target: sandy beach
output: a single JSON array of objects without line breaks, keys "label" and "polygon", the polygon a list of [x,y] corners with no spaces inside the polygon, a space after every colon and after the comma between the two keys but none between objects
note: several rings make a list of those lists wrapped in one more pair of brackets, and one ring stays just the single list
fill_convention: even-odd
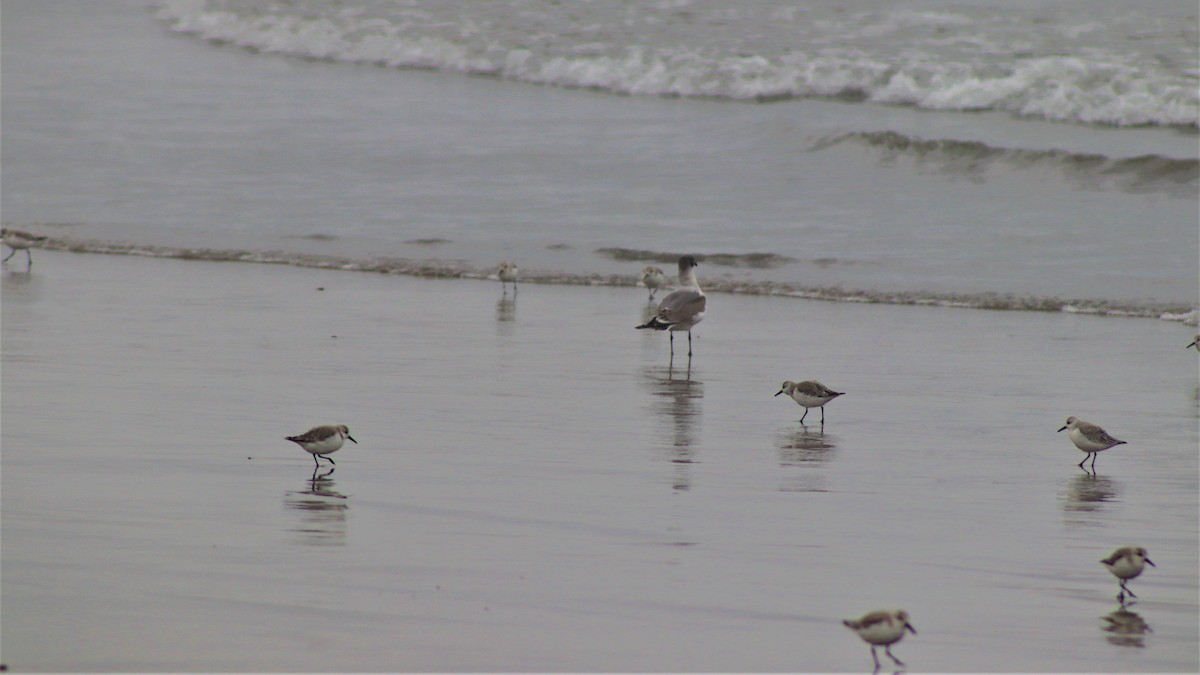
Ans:
[{"label": "sandy beach", "polygon": [[[31,275],[18,263],[3,271],[3,662],[13,671],[867,671],[869,648],[840,623],[874,608],[904,607],[919,631],[892,649],[915,671],[1196,671],[1199,663],[1197,355],[1184,349],[1194,330],[1161,321],[1055,314],[863,305],[713,294],[688,374],[685,339],[669,371],[667,335],[632,330],[648,311],[644,289],[529,285],[503,296],[499,282],[428,279],[264,265],[36,251]],[[335,454],[336,472],[314,483],[312,457],[284,439],[321,423],[346,423],[358,441]],[[1098,561],[1119,545],[1144,545],[1157,565],[1130,584],[1140,601],[1118,615],[1117,584]],[[1096,422],[1129,444],[1100,454],[1095,477],[1075,466],[1084,456],[1057,430],[1070,414]],[[784,380],[817,379],[847,394],[827,406],[825,426],[799,426],[800,407],[776,393]],[[1113,632],[1115,620],[1150,631]]]}]

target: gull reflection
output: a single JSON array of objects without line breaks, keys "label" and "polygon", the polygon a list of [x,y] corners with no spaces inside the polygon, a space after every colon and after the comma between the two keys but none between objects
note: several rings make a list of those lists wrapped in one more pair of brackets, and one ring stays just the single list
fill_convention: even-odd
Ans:
[{"label": "gull reflection", "polygon": [[1106,634],[1107,641],[1113,645],[1120,646],[1145,648],[1144,634],[1152,632],[1151,628],[1139,614],[1122,607],[1122,608],[1102,617],[1102,629]]},{"label": "gull reflection", "polygon": [[345,544],[346,536],[347,496],[334,489],[334,481],[329,476],[334,472],[332,470],[319,475],[315,471],[313,477],[306,481],[304,490],[285,492],[284,506],[299,515],[300,521],[299,525],[288,530],[293,535],[295,543],[317,546],[341,546]]},{"label": "gull reflection", "polygon": [[662,419],[666,421],[667,433],[663,434],[664,442],[659,443],[666,451],[666,457],[676,468],[676,473],[672,481],[675,490],[688,490],[691,486],[689,465],[695,461],[700,405],[704,391],[702,382],[688,378],[676,378],[671,368],[654,367],[646,370],[643,379],[652,397],[651,410]]}]

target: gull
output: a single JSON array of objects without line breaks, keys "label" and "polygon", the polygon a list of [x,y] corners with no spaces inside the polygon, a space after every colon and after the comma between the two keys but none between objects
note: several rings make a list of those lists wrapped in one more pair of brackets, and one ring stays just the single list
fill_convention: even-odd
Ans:
[{"label": "gull", "polygon": [[[1057,431],[1069,430],[1069,437],[1075,446],[1092,457],[1091,467],[1093,472],[1097,454],[1101,451],[1126,443],[1111,436],[1102,428],[1098,426],[1071,416],[1066,420],[1066,424]],[[1089,456],[1085,455],[1084,459],[1079,465],[1081,469]]]},{"label": "gull", "polygon": [[861,638],[870,644],[876,672],[881,668],[876,652],[876,646],[885,645],[885,653],[899,666],[906,665],[890,652],[890,645],[900,642],[906,629],[916,636],[917,632],[909,622],[909,618],[907,612],[903,610],[879,610],[871,612],[856,620],[844,620],[843,624],[851,629]]},{"label": "gull", "polygon": [[30,248],[35,244],[46,240],[47,236],[39,236],[19,230],[15,230],[7,228],[0,228],[0,237],[5,245],[12,249],[9,255],[2,259],[0,262],[7,262],[17,251],[22,249],[26,251],[27,257],[27,264],[31,269],[32,263]]},{"label": "gull", "polygon": [[822,411],[821,425],[824,425],[824,405],[836,398],[844,394],[844,392],[835,392],[816,380],[802,382],[784,381],[779,392],[774,395],[786,394],[806,409],[800,420],[802,424],[811,407],[819,407]]},{"label": "gull", "polygon": [[502,261],[497,270],[497,275],[502,283],[502,287],[506,294],[507,290],[506,283],[511,281],[515,294],[517,291],[517,287],[516,283],[519,270],[518,266],[514,263],[509,261]]},{"label": "gull", "polygon": [[1121,590],[1117,597],[1119,602],[1124,606],[1124,597],[1127,592],[1132,599],[1138,597],[1126,587],[1127,581],[1137,577],[1142,573],[1146,564],[1157,567],[1147,556],[1146,548],[1134,546],[1127,546],[1116,549],[1108,558],[1100,560],[1119,581]]},{"label": "gull", "polygon": [[678,288],[663,298],[658,307],[655,315],[649,322],[635,327],[640,329],[668,330],[671,338],[671,355],[673,361],[673,333],[677,331],[687,331],[689,343],[688,357],[692,357],[692,345],[691,328],[704,318],[706,307],[706,296],[699,287],[694,271],[697,263],[693,256],[685,255],[678,260]]},{"label": "gull", "polygon": [[319,466],[318,456],[322,456],[332,464],[336,464],[328,455],[340,449],[347,438],[357,444],[356,440],[352,438],[346,425],[326,425],[315,427],[301,435],[285,438],[296,443],[313,455],[315,465]]},{"label": "gull", "polygon": [[666,278],[662,269],[655,266],[646,266],[643,270],[642,281],[645,287],[649,289],[649,299],[652,300],[658,289],[666,285]]}]

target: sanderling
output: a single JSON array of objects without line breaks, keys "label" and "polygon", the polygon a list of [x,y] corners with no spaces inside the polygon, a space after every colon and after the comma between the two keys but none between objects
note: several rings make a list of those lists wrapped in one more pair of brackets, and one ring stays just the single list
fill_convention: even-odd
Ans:
[{"label": "sanderling", "polygon": [[511,281],[515,294],[517,290],[517,285],[516,283],[519,270],[518,266],[514,263],[509,261],[502,261],[499,266],[496,273],[502,283],[502,287],[506,293],[507,291],[506,283]]},{"label": "sanderling", "polygon": [[844,394],[844,392],[836,392],[816,381],[805,381],[799,382],[785,381],[775,396],[786,393],[797,403],[806,409],[800,420],[802,424],[811,407],[819,407],[822,411],[821,425],[824,425],[824,405],[830,401]]},{"label": "sanderling", "polygon": [[649,291],[649,295],[648,299],[653,299],[658,289],[666,285],[666,278],[662,269],[655,266],[646,266],[643,270],[642,281],[644,285]]},{"label": "sanderling", "polygon": [[1126,592],[1132,598],[1137,598],[1135,594],[1126,587],[1127,581],[1138,577],[1143,571],[1146,564],[1157,567],[1147,556],[1146,548],[1131,546],[1117,548],[1108,558],[1100,560],[1119,581],[1121,590],[1117,597],[1119,602],[1123,605]]},{"label": "sanderling", "polygon": [[[1057,431],[1069,430],[1069,437],[1076,447],[1091,456],[1092,460],[1091,467],[1093,471],[1097,453],[1127,442],[1111,437],[1103,428],[1072,416],[1066,420],[1066,424]],[[1087,454],[1079,465],[1081,469],[1088,458]]]},{"label": "sanderling", "polygon": [[1195,347],[1200,352],[1200,335],[1197,335],[1193,341],[1186,347],[1189,348]]},{"label": "sanderling", "polygon": [[32,267],[32,262],[30,250],[33,244],[47,240],[47,236],[39,236],[19,230],[15,230],[7,228],[0,228],[0,238],[2,238],[4,244],[12,249],[9,255],[3,258],[0,262],[7,262],[17,251],[22,249],[26,251],[28,267]]},{"label": "sanderling", "polygon": [[909,618],[907,612],[903,610],[879,610],[871,612],[856,620],[844,620],[843,624],[855,632],[858,636],[871,645],[871,651],[876,671],[881,667],[876,652],[876,646],[885,645],[885,653],[899,666],[906,665],[890,652],[890,645],[900,642],[906,629],[916,636],[917,632],[909,622]]},{"label": "sanderling", "polygon": [[671,342],[671,355],[673,360],[673,332],[684,330],[688,333],[689,346],[688,357],[692,356],[691,328],[704,318],[706,307],[706,296],[699,287],[694,271],[697,263],[693,256],[685,255],[679,259],[678,288],[669,294],[660,302],[656,314],[650,321],[635,327],[639,329],[649,328],[669,331]]},{"label": "sanderling", "polygon": [[313,428],[301,435],[285,438],[296,443],[313,455],[314,463],[319,466],[318,456],[322,456],[332,464],[336,464],[328,455],[340,449],[346,439],[358,444],[356,440],[352,438],[346,425],[326,425]]}]

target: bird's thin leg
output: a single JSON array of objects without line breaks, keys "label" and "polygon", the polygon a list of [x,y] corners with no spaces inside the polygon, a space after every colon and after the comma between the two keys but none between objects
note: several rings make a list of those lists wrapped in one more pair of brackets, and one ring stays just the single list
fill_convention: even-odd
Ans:
[{"label": "bird's thin leg", "polygon": [[[315,467],[319,467],[318,455],[314,453],[313,454],[314,463]],[[315,476],[315,471],[314,474]]]},{"label": "bird's thin leg", "polygon": [[336,465],[336,464],[332,458],[325,456],[324,458],[332,464],[330,465]]},{"label": "bird's thin leg", "polygon": [[1126,593],[1132,598],[1136,599],[1137,597],[1132,591],[1127,588],[1125,584],[1126,582],[1122,579],[1121,586],[1122,590]]},{"label": "bird's thin leg", "polygon": [[26,249],[27,257],[27,264],[28,268],[32,268],[32,264],[31,251],[28,249]]},{"label": "bird's thin leg", "polygon": [[689,329],[688,334],[689,349],[688,353],[689,359],[692,355],[692,336],[690,331]]},{"label": "bird's thin leg", "polygon": [[673,335],[674,331],[668,331],[670,340],[670,351],[672,359],[673,361]]},{"label": "bird's thin leg", "polygon": [[902,666],[906,665],[902,661],[895,657],[890,651],[890,644],[885,647],[885,652],[897,665]]},{"label": "bird's thin leg", "polygon": [[805,408],[804,412],[800,420],[799,421],[802,425],[809,410],[808,408]]},{"label": "bird's thin leg", "polygon": [[1086,471],[1087,470],[1084,466],[1084,465],[1089,457],[1090,456],[1086,453],[1084,459],[1080,462],[1078,466],[1082,469]]},{"label": "bird's thin leg", "polygon": [[821,414],[821,425],[823,426],[825,421],[824,408],[822,405],[821,409],[822,413]]},{"label": "bird's thin leg", "polygon": [[882,667],[878,659],[875,645],[871,645],[871,651],[874,662],[876,672]]},{"label": "bird's thin leg", "polygon": [[6,262],[17,252],[16,248],[12,249],[9,255],[4,258],[0,262]]},{"label": "bird's thin leg", "polygon": [[1098,456],[1098,453],[1092,453],[1092,461],[1090,465],[1091,468],[1094,474],[1095,471],[1095,463]]}]

